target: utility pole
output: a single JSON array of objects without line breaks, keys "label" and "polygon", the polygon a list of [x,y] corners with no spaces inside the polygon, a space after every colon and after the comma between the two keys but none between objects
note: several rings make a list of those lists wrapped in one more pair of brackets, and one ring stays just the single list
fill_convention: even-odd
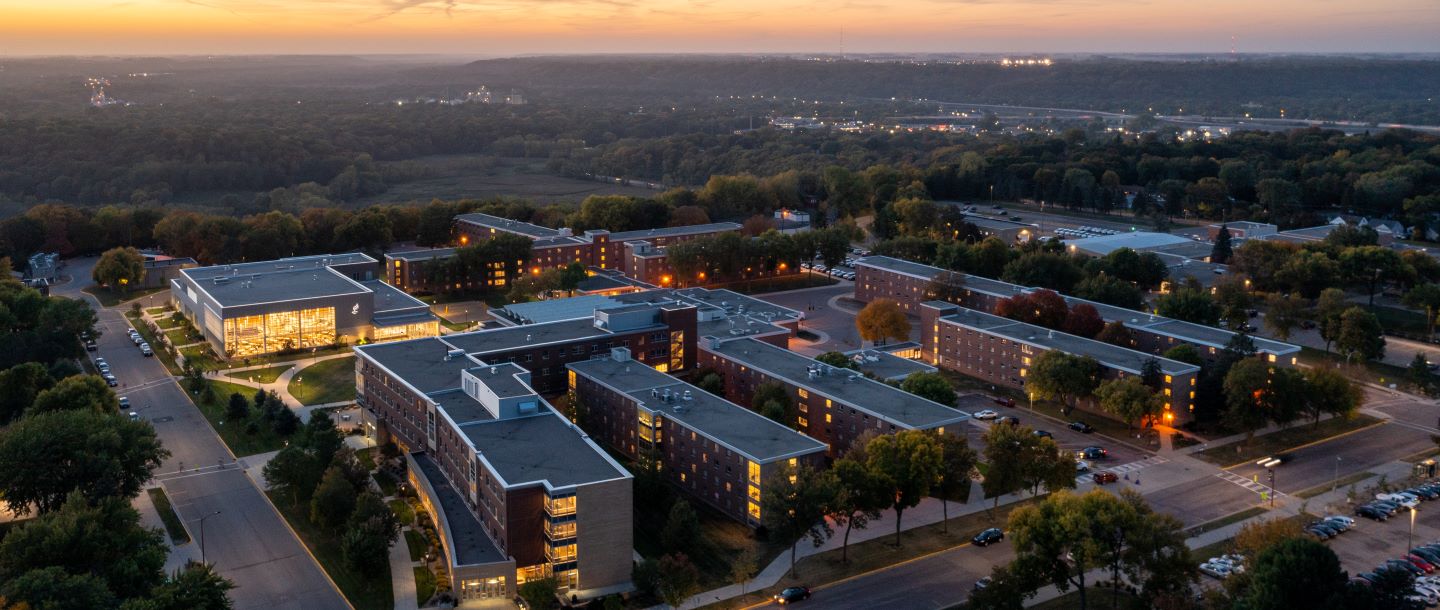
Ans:
[{"label": "utility pole", "polygon": [[1341,460],[1341,456],[1336,456],[1335,461],[1335,469],[1334,476],[1332,480],[1332,493],[1338,486],[1338,468]]},{"label": "utility pole", "polygon": [[1272,509],[1274,508],[1276,491],[1275,486],[1275,473],[1273,468],[1268,468],[1269,483],[1270,489],[1270,504]]}]

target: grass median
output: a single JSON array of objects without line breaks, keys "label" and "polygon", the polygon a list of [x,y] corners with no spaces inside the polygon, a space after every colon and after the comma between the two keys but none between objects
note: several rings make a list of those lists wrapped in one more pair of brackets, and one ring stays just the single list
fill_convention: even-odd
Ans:
[{"label": "grass median", "polygon": [[227,377],[267,384],[272,383],[282,374],[292,368],[295,365],[285,364],[255,369],[226,373]]},{"label": "grass median", "polygon": [[[228,382],[209,380],[208,383],[214,394],[208,401],[205,392],[189,394],[216,432],[235,455],[241,457],[278,450],[284,447],[288,437],[277,434],[268,423],[259,421],[259,414],[253,407],[254,388]],[[248,416],[238,421],[231,421],[226,411],[232,393],[238,393],[252,403]],[[255,424],[254,429],[249,428],[251,423]]]},{"label": "grass median", "polygon": [[162,521],[173,546],[178,546],[190,542],[190,537],[182,522],[176,513],[166,493],[163,488],[156,487],[147,489],[147,493]]},{"label": "grass median", "polygon": [[362,577],[347,567],[344,561],[338,536],[325,531],[311,523],[308,517],[309,504],[297,507],[283,497],[277,497],[273,492],[266,492],[272,502],[350,603],[357,610],[393,610],[393,597],[392,580],[387,561],[384,574],[373,578]]},{"label": "grass median", "polygon": [[1278,453],[1326,440],[1382,423],[1379,419],[1368,415],[1358,414],[1351,418],[1332,418],[1315,424],[1305,423],[1255,437],[1248,442],[1242,440],[1209,448],[1191,455],[1223,467],[1238,465]]}]

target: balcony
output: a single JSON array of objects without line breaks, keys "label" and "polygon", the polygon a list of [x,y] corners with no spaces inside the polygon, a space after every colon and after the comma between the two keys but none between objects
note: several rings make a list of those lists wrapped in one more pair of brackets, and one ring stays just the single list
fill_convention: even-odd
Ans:
[{"label": "balcony", "polygon": [[550,541],[555,541],[575,538],[577,534],[577,522],[572,518],[557,520],[546,518],[543,529],[546,536]]}]

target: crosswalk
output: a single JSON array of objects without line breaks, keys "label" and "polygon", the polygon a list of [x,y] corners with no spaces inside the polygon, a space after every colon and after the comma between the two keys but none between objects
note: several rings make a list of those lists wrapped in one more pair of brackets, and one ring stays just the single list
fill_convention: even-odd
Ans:
[{"label": "crosswalk", "polygon": [[1110,467],[1100,467],[1092,462],[1093,471],[1076,476],[1077,485],[1093,481],[1092,476],[1093,472],[1112,472],[1121,477],[1149,467],[1169,462],[1169,459],[1156,455],[1144,459]]},{"label": "crosswalk", "polygon": [[[1229,471],[1222,471],[1214,475],[1222,479],[1240,486],[1255,493],[1260,494],[1268,493],[1271,491],[1268,485],[1249,478],[1241,476]],[[1283,492],[1276,492],[1277,497],[1283,497],[1287,495]]]}]

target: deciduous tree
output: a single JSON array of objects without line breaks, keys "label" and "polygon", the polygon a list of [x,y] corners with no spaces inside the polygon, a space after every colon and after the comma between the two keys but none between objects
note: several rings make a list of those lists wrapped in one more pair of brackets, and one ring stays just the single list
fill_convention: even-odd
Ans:
[{"label": "deciduous tree", "polygon": [[824,517],[835,503],[837,493],[837,485],[833,474],[828,471],[818,471],[805,465],[792,468],[785,464],[775,473],[762,483],[761,504],[761,519],[768,529],[781,540],[793,540],[790,550],[792,575],[794,571],[796,547],[801,539],[808,537],[817,548],[833,534],[833,530]]},{"label": "deciduous tree", "polygon": [[1336,339],[1336,346],[1349,362],[1358,356],[1363,360],[1371,360],[1383,357],[1386,342],[1383,333],[1383,329],[1375,315],[1359,307],[1352,307],[1341,314],[1339,335]]},{"label": "deciduous tree", "polygon": [[1157,416],[1163,409],[1163,400],[1144,384],[1140,377],[1128,376],[1124,378],[1102,381],[1095,391],[1100,407],[1106,412],[1124,421],[1131,428],[1135,421]]},{"label": "deciduous tree", "polygon": [[901,384],[901,389],[905,391],[935,402],[948,406],[954,405],[956,395],[952,385],[942,374],[933,372],[915,372],[907,376]]},{"label": "deciduous tree", "polygon": [[896,302],[886,299],[877,299],[864,307],[856,317],[857,328],[863,340],[881,343],[892,338],[904,341],[909,338],[911,328],[909,321]]},{"label": "deciduous tree", "polygon": [[129,247],[111,249],[102,254],[92,270],[92,278],[95,282],[109,287],[118,292],[127,292],[142,281],[145,273],[144,264],[144,258],[135,248]]},{"label": "deciduous tree", "polygon": [[136,495],[170,453],[164,449],[149,423],[131,421],[117,414],[82,410],[39,413],[21,418],[0,433],[0,484],[0,492],[11,511],[23,515],[35,510],[42,514],[57,509],[72,490],[78,490],[91,502],[112,497],[128,499]]},{"label": "deciduous tree", "polygon": [[906,430],[891,434],[875,436],[864,446],[867,468],[881,475],[891,486],[891,507],[896,513],[895,545],[899,546],[900,525],[904,510],[915,506],[930,493],[939,476],[943,463],[942,447],[935,437],[926,431],[916,430]]},{"label": "deciduous tree", "polygon": [[1067,413],[1074,408],[1074,401],[1091,394],[1098,385],[1099,363],[1089,356],[1078,356],[1052,349],[1035,358],[1028,372],[1026,388],[1038,398],[1061,401]]}]

